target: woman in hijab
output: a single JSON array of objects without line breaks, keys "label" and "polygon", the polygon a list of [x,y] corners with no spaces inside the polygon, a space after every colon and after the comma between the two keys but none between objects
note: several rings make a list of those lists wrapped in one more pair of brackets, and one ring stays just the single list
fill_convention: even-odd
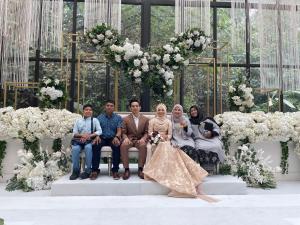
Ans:
[{"label": "woman in hijab", "polygon": [[171,146],[170,141],[172,134],[172,130],[171,121],[166,116],[166,106],[163,104],[159,104],[156,108],[156,117],[150,120],[149,125],[149,134],[151,137],[154,133],[158,133],[161,137],[161,140],[152,144],[154,148],[153,154],[149,161],[144,168],[144,176],[146,180],[153,180],[170,189],[171,191],[168,196],[177,197],[189,197],[200,198],[209,201],[214,201],[214,199],[199,193],[199,186],[207,175],[207,172],[203,169],[181,150],[179,148]]},{"label": "woman in hijab", "polygon": [[197,162],[198,161],[198,157],[197,152],[195,148],[195,143],[192,137],[193,130],[192,129],[190,121],[185,117],[183,115],[183,108],[180,104],[176,104],[173,108],[172,113],[172,119],[171,117],[172,123],[173,133],[171,142],[173,146],[177,146],[182,150],[191,158],[195,161]]},{"label": "woman in hijab", "polygon": [[197,106],[194,105],[190,107],[190,120],[193,132],[193,137],[195,141],[195,146],[199,158],[200,164],[204,166],[208,164],[215,164],[219,162],[223,162],[225,159],[225,152],[223,148],[223,144],[221,140],[220,129],[216,122],[213,118],[209,117],[203,118],[202,114]]}]

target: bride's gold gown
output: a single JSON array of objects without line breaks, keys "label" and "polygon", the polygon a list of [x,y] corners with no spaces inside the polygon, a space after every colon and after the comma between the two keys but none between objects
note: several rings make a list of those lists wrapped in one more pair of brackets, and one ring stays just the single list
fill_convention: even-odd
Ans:
[{"label": "bride's gold gown", "polygon": [[183,151],[178,148],[173,147],[170,143],[170,139],[172,135],[172,124],[170,120],[166,118],[164,119],[153,118],[149,123],[149,135],[154,131],[158,131],[161,135],[165,136],[166,141],[161,141],[156,147],[151,158],[144,168],[144,174],[146,180],[154,180],[164,186],[165,186],[171,190],[168,196],[177,197],[198,197],[210,201],[214,201],[207,196],[201,195],[198,190],[199,190],[198,186],[201,184],[202,180],[206,177],[208,173],[196,163],[187,155]]}]

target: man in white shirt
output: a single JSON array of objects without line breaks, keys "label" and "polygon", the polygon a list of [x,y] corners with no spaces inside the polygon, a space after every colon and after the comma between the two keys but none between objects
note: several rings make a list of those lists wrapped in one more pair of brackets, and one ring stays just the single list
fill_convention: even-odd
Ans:
[{"label": "man in white shirt", "polygon": [[[97,118],[92,118],[93,110],[92,105],[86,104],[83,108],[83,118],[77,120],[75,124],[73,129],[72,152],[72,159],[73,171],[71,177],[70,175],[70,180],[75,180],[80,176],[81,179],[85,179],[89,177],[91,172],[92,160],[92,145],[99,141],[98,139],[92,140],[96,137],[102,135],[102,130],[99,122]],[[80,165],[79,161],[80,157],[80,153],[83,148],[85,152],[85,169],[80,175]]]}]

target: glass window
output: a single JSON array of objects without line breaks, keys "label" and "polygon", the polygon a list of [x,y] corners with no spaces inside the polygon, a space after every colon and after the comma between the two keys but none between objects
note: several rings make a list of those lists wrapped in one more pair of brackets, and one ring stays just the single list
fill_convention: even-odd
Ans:
[{"label": "glass window", "polygon": [[139,5],[124,5],[123,3],[122,8],[122,17],[121,21],[122,25],[121,29],[121,33],[124,37],[129,38],[129,40],[133,43],[140,43],[141,37],[141,6]]},{"label": "glass window", "polygon": [[[229,62],[232,63],[245,63],[246,61],[246,48],[245,41],[243,37],[245,33],[245,12],[242,8],[241,10],[236,10],[236,14],[239,19],[239,21],[241,21],[236,29],[236,33],[239,35],[236,38],[236,43],[234,47],[230,50],[229,58]],[[217,21],[218,42],[231,44],[232,32],[231,20],[230,9],[226,8],[218,8],[218,23]],[[226,58],[222,57],[225,58],[221,61],[225,62],[227,62],[223,60]]]},{"label": "glass window", "polygon": [[154,46],[159,46],[163,45],[167,43],[171,37],[174,37],[175,33],[175,7],[173,6],[152,6],[151,9],[151,45]]}]

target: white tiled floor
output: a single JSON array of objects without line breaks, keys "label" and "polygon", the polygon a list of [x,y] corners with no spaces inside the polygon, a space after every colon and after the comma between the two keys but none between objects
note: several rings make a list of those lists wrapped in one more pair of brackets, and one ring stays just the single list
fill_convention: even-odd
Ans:
[{"label": "white tiled floor", "polygon": [[300,182],[280,182],[277,189],[272,190],[248,189],[248,195],[241,195],[213,196],[221,200],[217,203],[210,203],[197,199],[183,199],[171,198],[164,196],[129,196],[61,197],[51,197],[49,191],[27,193],[19,192],[13,192],[9,193],[4,190],[4,184],[0,184],[0,217],[5,218],[5,225],[99,225],[122,225],[124,224],[133,225],[212,225],[216,224],[227,225],[300,225]]}]

